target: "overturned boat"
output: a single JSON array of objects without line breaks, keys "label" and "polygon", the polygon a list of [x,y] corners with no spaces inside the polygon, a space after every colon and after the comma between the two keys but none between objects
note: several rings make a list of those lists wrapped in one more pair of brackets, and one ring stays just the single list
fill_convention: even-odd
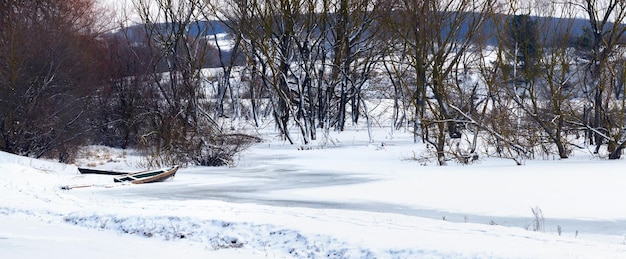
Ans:
[{"label": "overturned boat", "polygon": [[90,168],[78,168],[79,172],[82,174],[92,174],[111,175],[125,175],[130,174],[135,172],[127,172],[111,170],[107,170]]}]

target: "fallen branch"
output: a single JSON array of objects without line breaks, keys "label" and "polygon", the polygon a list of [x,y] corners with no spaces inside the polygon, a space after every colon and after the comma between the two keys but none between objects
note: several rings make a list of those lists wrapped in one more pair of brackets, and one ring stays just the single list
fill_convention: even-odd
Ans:
[{"label": "fallen branch", "polygon": [[475,120],[469,115],[465,113],[460,109],[454,105],[450,105],[451,108],[458,112],[463,116],[469,121],[468,123],[472,124],[482,129],[487,131],[498,139],[505,142],[511,146],[512,148],[526,156],[527,152],[523,147],[508,140],[504,137],[490,128],[483,125],[483,124],[479,123]]}]

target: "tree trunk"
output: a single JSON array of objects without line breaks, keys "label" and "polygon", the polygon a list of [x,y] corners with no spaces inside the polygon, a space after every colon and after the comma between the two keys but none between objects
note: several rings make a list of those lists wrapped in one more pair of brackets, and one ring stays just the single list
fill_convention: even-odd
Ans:
[{"label": "tree trunk", "polygon": [[[609,155],[609,159],[612,160],[620,159],[623,152],[624,148],[626,148],[626,140],[619,145],[614,148],[615,149],[611,151]],[[613,141],[612,143],[614,143]]]}]

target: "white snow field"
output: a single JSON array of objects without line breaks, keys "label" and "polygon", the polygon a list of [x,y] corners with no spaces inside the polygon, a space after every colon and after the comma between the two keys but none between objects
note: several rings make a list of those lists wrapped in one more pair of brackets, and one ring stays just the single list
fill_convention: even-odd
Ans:
[{"label": "white snow field", "polygon": [[[484,157],[474,165],[425,166],[411,159],[425,152],[422,144],[413,144],[411,134],[380,128],[373,133],[374,142],[369,143],[366,130],[352,130],[327,137],[332,143],[325,145],[315,144],[308,148],[284,143],[267,134],[265,142],[254,146],[239,156],[235,167],[193,167],[180,169],[175,178],[165,182],[141,185],[113,184],[112,176],[80,175],[75,166],[0,153],[0,258],[289,258],[626,258],[626,164],[623,160],[609,161],[592,158],[587,151],[579,151],[567,160],[530,160],[520,167],[510,160]],[[92,151],[108,153],[104,157],[78,161],[79,165],[132,171],[140,166],[132,152],[92,146]],[[62,190],[61,185],[93,185],[90,187]]]}]

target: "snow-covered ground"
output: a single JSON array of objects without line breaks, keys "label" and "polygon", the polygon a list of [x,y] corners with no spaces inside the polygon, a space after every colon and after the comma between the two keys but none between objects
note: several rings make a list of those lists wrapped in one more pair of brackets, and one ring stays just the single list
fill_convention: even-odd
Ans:
[{"label": "snow-covered ground", "polygon": [[[332,144],[302,148],[270,138],[241,154],[235,167],[206,168],[198,167],[180,169],[175,178],[167,182],[141,185],[114,185],[111,176],[79,175],[76,165],[67,165],[0,153],[0,258],[172,258],[424,258],[626,258],[626,187],[625,161],[599,161],[581,151],[568,160],[548,161],[527,161],[522,167],[509,160],[485,158],[473,165],[425,166],[411,159],[423,153],[423,146],[412,143],[410,133],[377,129],[373,136],[375,142],[369,144],[366,130],[352,130],[331,136]],[[81,166],[130,170],[141,167],[132,152],[93,147],[88,160],[79,160]],[[61,185],[94,185],[91,187],[62,190]]]}]

